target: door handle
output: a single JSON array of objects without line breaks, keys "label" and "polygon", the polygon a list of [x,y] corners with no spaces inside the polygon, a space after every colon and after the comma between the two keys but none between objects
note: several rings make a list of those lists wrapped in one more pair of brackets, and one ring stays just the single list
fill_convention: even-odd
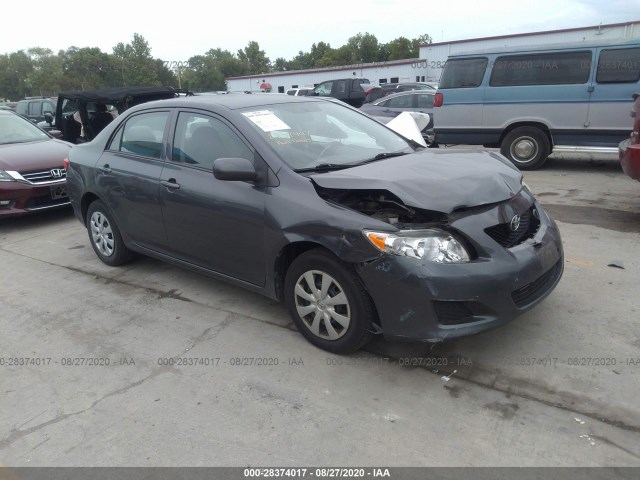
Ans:
[{"label": "door handle", "polygon": [[175,190],[180,188],[180,186],[176,181],[176,180],[172,178],[167,181],[163,181],[159,182],[165,187],[171,190]]},{"label": "door handle", "polygon": [[103,173],[108,174],[112,172],[112,170],[109,165],[110,164],[106,164],[98,169],[103,172]]}]

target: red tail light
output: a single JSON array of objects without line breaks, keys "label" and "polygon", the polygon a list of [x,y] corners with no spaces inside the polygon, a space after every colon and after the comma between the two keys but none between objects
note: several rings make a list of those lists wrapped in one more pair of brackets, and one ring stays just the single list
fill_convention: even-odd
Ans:
[{"label": "red tail light", "polygon": [[69,160],[68,158],[64,158],[63,163],[63,167],[66,171],[68,169],[69,165]]},{"label": "red tail light", "polygon": [[443,94],[441,93],[436,93],[434,99],[434,107],[441,107],[443,104]]}]

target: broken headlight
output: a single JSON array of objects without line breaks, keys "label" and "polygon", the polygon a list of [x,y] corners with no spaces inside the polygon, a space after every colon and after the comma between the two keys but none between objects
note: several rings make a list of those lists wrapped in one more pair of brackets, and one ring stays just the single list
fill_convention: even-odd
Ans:
[{"label": "broken headlight", "polygon": [[401,231],[396,234],[364,230],[364,234],[375,247],[386,253],[426,260],[438,263],[460,263],[470,261],[470,255],[461,243],[448,232],[436,229],[427,229],[429,230]]}]

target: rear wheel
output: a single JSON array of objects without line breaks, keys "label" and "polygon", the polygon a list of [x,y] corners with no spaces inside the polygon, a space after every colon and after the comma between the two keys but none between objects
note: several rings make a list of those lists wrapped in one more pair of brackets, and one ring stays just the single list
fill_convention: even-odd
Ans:
[{"label": "rear wheel", "polygon": [[522,170],[530,170],[540,168],[544,163],[550,153],[550,143],[546,134],[539,129],[534,127],[519,127],[510,132],[506,135],[501,144],[501,153],[511,161],[516,166]]},{"label": "rear wheel", "polygon": [[97,200],[90,204],[87,213],[86,221],[89,238],[93,249],[102,262],[111,266],[117,266],[128,262],[132,260],[134,256],[132,252],[126,247],[123,241],[119,230],[115,222],[107,210],[103,202]]},{"label": "rear wheel", "polygon": [[371,300],[351,267],[335,258],[330,252],[322,249],[315,249],[302,254],[293,261],[287,272],[285,280],[285,301],[295,324],[299,331],[313,344],[325,350],[340,354],[352,353],[362,347],[369,339],[374,310]]}]

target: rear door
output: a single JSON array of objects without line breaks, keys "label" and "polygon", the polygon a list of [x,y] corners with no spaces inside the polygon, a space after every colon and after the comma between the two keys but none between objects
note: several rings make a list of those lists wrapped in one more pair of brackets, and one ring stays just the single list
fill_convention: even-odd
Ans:
[{"label": "rear door", "polygon": [[[262,161],[231,125],[219,116],[198,111],[182,110],[178,114],[172,134],[172,155],[162,172],[160,195],[170,254],[195,265],[256,285],[263,286],[265,282],[264,243],[264,190],[251,182],[221,181],[212,176],[213,162],[218,158],[248,158],[256,164]],[[261,165],[255,165],[259,171]]]},{"label": "rear door", "polygon": [[640,45],[631,47],[616,47],[598,48],[597,53],[597,61],[593,74],[591,86],[592,90],[588,113],[588,128],[592,145],[615,147],[624,139],[628,137],[629,131],[629,104],[633,94],[640,88]]},{"label": "rear door", "polygon": [[96,182],[99,187],[101,196],[113,212],[120,227],[134,242],[143,247],[162,252],[166,246],[166,238],[160,205],[159,188],[160,177],[165,159],[165,148],[171,111],[167,109],[143,111],[129,117],[113,136],[96,166]]}]

